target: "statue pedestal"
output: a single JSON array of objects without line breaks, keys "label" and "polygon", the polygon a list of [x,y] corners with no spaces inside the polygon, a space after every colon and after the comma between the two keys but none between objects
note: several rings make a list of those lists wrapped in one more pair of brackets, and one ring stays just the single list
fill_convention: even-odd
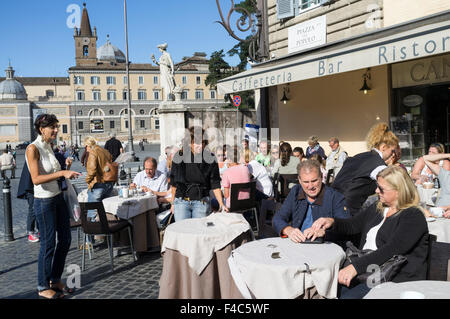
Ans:
[{"label": "statue pedestal", "polygon": [[164,158],[164,152],[166,147],[169,146],[180,145],[185,133],[185,112],[187,109],[185,105],[179,101],[165,101],[160,104],[159,112],[160,128],[160,140],[161,154]]}]

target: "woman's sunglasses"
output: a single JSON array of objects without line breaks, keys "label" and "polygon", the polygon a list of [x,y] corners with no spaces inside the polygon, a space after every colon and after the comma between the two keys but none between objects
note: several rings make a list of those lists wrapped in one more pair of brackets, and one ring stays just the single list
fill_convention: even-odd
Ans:
[{"label": "woman's sunglasses", "polygon": [[377,186],[380,191],[381,194],[384,194],[385,191],[389,191],[391,189],[386,189],[382,188],[377,182]]}]

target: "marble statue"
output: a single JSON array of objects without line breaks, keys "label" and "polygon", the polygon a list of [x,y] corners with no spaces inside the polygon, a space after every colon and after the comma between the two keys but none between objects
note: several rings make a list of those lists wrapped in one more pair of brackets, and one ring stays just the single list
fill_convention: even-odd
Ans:
[{"label": "marble statue", "polygon": [[168,101],[166,100],[171,100],[175,90],[176,86],[174,75],[174,66],[173,61],[170,55],[167,51],[167,43],[156,46],[162,54],[160,58],[159,62],[157,62],[154,55],[152,54],[152,61],[160,67],[161,82],[161,86],[163,90],[163,100]]}]

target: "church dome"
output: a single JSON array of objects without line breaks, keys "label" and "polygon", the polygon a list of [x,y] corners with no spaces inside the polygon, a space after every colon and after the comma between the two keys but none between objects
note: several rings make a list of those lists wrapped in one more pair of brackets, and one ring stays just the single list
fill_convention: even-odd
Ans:
[{"label": "church dome", "polygon": [[14,79],[14,70],[10,65],[6,71],[6,79],[0,83],[0,100],[27,100],[27,95],[26,91],[24,87],[21,83]]},{"label": "church dome", "polygon": [[109,36],[108,37],[107,42],[97,50],[97,58],[99,61],[103,61],[121,63],[126,63],[126,58],[123,52],[119,49],[110,43]]}]

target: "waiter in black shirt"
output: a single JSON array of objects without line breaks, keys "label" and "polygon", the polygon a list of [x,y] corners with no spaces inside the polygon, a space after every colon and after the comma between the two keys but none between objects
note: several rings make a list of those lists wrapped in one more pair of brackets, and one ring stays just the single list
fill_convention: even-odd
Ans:
[{"label": "waiter in black shirt", "polygon": [[121,142],[115,138],[116,136],[116,134],[112,132],[109,134],[110,138],[106,143],[104,148],[109,151],[112,156],[112,161],[115,161],[118,156],[123,152],[123,147]]},{"label": "waiter in black shirt", "polygon": [[218,165],[214,155],[205,148],[207,141],[203,139],[203,135],[204,131],[200,128],[191,127],[189,130],[189,136],[184,140],[183,149],[174,156],[170,176],[170,183],[172,187],[172,199],[175,221],[191,218],[199,218],[206,217],[209,211],[209,196],[210,190],[212,190],[222,210],[229,211],[223,202],[223,198],[221,190],[220,177]]},{"label": "waiter in black shirt", "polygon": [[347,159],[333,182],[332,187],[343,194],[346,200],[347,207],[352,216],[356,215],[362,207],[367,198],[374,194],[377,186],[376,182],[377,174],[387,167],[386,162],[391,156],[398,145],[399,141],[396,135],[390,130],[386,123],[378,123],[371,128],[365,140],[370,151],[361,153]]}]

